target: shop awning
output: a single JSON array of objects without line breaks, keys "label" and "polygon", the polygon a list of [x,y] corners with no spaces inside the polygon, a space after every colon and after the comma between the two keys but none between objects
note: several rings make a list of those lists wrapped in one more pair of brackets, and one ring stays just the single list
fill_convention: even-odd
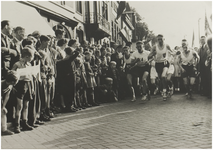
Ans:
[{"label": "shop awning", "polygon": [[2,1],[1,4],[1,21],[4,20],[9,20],[11,23],[13,27],[20,26],[24,28],[25,28],[25,30],[26,34],[30,34],[35,31],[39,31],[41,34],[48,35],[54,35],[54,31],[52,29],[44,19],[37,11],[35,8],[22,4],[18,2],[12,1]]},{"label": "shop awning", "polygon": [[124,28],[120,30],[119,35],[120,33],[123,37],[125,41],[131,42],[130,36],[129,35]]},{"label": "shop awning", "polygon": [[41,13],[45,12],[50,15],[53,15],[54,17],[58,17],[64,20],[65,23],[66,21],[66,24],[70,24],[72,26],[70,27],[74,27],[77,26],[78,22],[74,17],[74,13],[75,14],[71,9],[68,9],[62,6],[58,5],[53,2],[49,1],[24,1],[20,2],[31,6],[36,8],[37,10],[38,8],[41,12]]}]

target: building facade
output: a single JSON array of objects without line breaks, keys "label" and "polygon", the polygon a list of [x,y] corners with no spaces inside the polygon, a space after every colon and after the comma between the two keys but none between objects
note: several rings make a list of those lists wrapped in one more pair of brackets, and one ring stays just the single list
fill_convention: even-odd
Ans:
[{"label": "building facade", "polygon": [[[127,2],[125,10],[121,16],[117,18],[117,12],[119,5],[120,1],[17,1],[19,2],[14,1],[10,3],[11,4],[3,7],[8,7],[9,10],[10,5],[17,4],[17,7],[21,6],[26,7],[30,9],[36,10],[40,16],[49,26],[53,31],[62,26],[66,33],[65,38],[72,38],[77,39],[81,43],[86,40],[93,44],[114,43],[124,45],[126,45],[126,43],[134,41],[135,32],[134,13],[131,13],[130,7]],[[34,21],[37,26],[35,24],[35,31],[41,22],[36,22],[36,19],[31,21],[32,22]],[[25,12],[25,16],[27,15],[31,15],[29,11]],[[7,18],[6,12],[2,12],[5,16]],[[9,2],[2,2],[0,3],[5,4]],[[41,33],[45,31],[41,29]],[[24,9],[23,12],[24,15]]]}]

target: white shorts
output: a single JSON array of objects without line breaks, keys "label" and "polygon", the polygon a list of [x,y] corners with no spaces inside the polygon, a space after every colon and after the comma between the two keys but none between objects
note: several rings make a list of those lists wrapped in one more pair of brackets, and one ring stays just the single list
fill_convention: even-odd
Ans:
[{"label": "white shorts", "polygon": [[170,65],[168,69],[167,74],[174,74],[175,69],[174,71],[174,65]]},{"label": "white shorts", "polygon": [[156,67],[151,67],[150,72],[150,79],[156,79],[158,76],[157,72],[155,68]]}]

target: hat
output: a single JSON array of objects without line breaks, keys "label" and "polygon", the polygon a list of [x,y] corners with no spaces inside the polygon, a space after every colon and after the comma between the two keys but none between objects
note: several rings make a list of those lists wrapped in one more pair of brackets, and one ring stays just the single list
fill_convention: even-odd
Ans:
[{"label": "hat", "polygon": [[139,41],[135,43],[137,44],[135,45],[139,44],[143,44],[145,42],[141,41]]},{"label": "hat", "polygon": [[34,31],[31,35],[34,37],[40,37],[41,35],[39,31]]},{"label": "hat", "polygon": [[113,84],[113,79],[108,77],[109,78],[104,79],[106,80],[106,84]]},{"label": "hat", "polygon": [[111,66],[112,64],[116,65],[116,62],[115,61],[111,61],[110,64]]},{"label": "hat", "polygon": [[162,34],[158,34],[157,37],[163,37],[163,35]]}]

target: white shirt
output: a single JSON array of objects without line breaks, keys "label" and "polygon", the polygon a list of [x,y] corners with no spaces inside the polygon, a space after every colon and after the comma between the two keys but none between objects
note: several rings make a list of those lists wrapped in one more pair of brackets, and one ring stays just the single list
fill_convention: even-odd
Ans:
[{"label": "white shirt", "polygon": [[135,59],[139,59],[138,58],[142,61],[144,62],[148,61],[148,55],[151,53],[149,51],[145,50],[142,51],[144,52],[140,53],[137,51],[136,51],[132,53],[132,57]]},{"label": "white shirt", "polygon": [[164,62],[168,57],[168,51],[167,46],[165,43],[163,49],[160,50],[158,44],[156,44],[156,52],[155,61],[158,62]]},{"label": "white shirt", "polygon": [[184,51],[180,53],[182,54],[180,56],[181,58],[182,64],[185,65],[189,64],[192,65],[194,61],[194,56],[192,55],[196,52],[194,50],[190,49],[190,52],[187,54],[186,55]]},{"label": "white shirt", "polygon": [[131,64],[132,60],[134,60],[134,58],[130,53],[130,56],[127,60],[124,54],[124,63],[129,64]]},{"label": "white shirt", "polygon": [[65,51],[61,49],[61,48],[57,46],[56,49],[62,56],[64,60],[65,56],[66,58],[66,54]]}]

